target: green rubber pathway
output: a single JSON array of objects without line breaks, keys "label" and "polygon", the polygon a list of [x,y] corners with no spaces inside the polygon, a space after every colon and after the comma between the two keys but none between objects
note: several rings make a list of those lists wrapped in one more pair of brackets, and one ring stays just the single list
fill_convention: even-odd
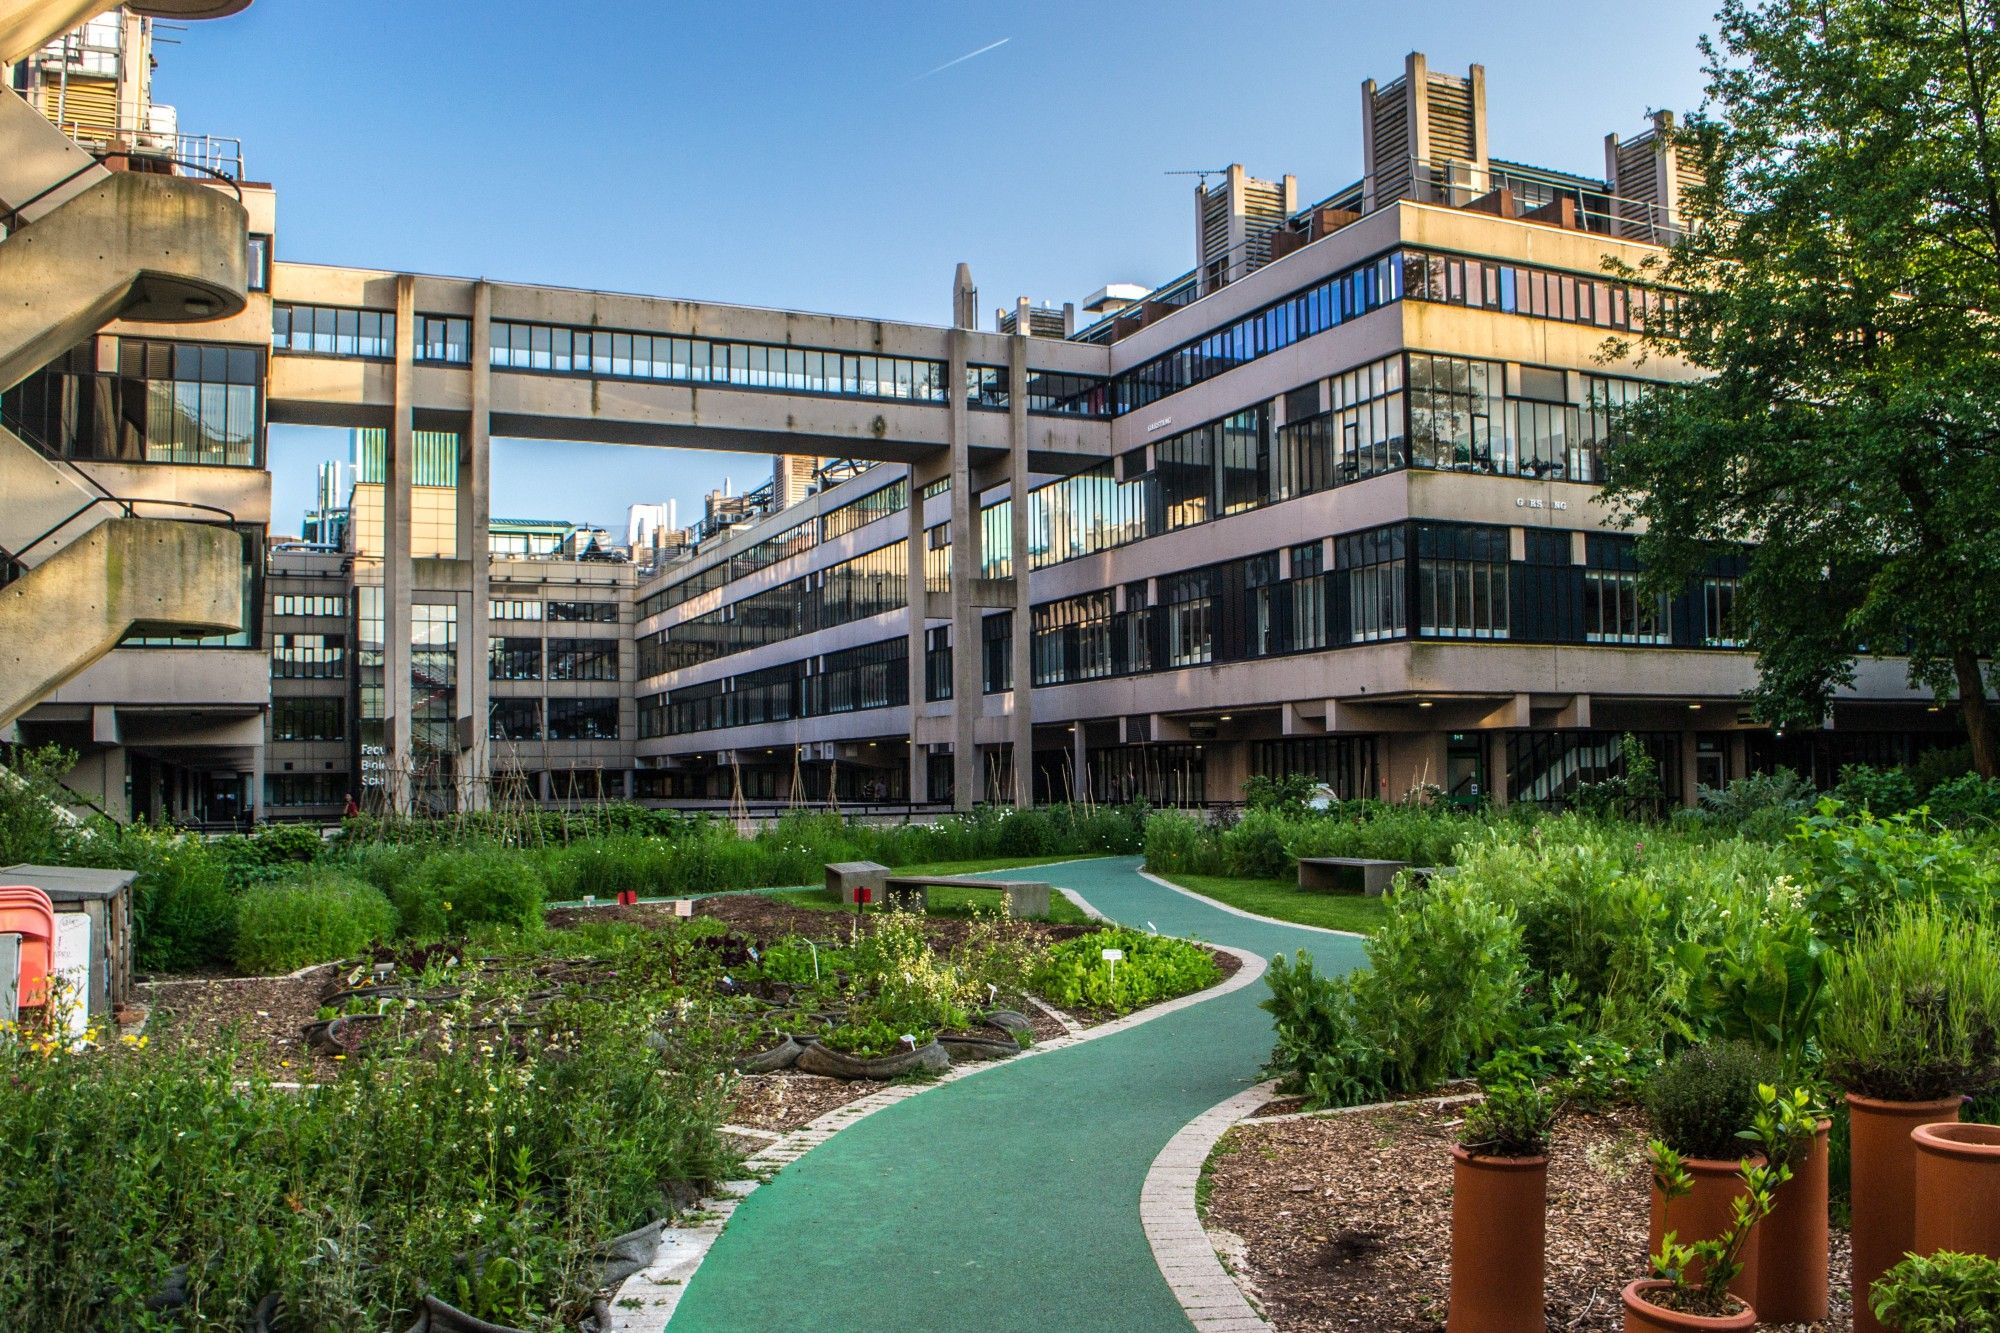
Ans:
[{"label": "green rubber pathway", "polygon": [[[745,1333],[749,1330],[1172,1330],[1189,1326],[1152,1256],[1139,1216],[1139,1193],[1150,1163],[1170,1138],[1196,1116],[1254,1083],[1271,1044],[1269,1016],[1256,1007],[1269,990],[1261,981],[1122,1032],[998,1067],[896,1103],[854,1124],[785,1169],[745,1199],[691,1282],[671,1322],[674,1333]],[[1037,870],[1119,922],[1269,954],[1306,948],[1326,971],[1362,962],[1360,940],[1234,915],[1147,881],[1136,857],[1053,865]]]}]

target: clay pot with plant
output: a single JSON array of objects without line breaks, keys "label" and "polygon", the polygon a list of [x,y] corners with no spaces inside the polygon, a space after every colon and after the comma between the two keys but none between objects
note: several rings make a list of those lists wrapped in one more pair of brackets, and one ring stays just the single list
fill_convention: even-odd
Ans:
[{"label": "clay pot with plant", "polygon": [[[1724,1042],[1689,1048],[1671,1060],[1648,1081],[1644,1096],[1657,1140],[1672,1152],[1687,1187],[1673,1192],[1656,1173],[1652,1185],[1647,1254],[1657,1254],[1671,1233],[1686,1239],[1703,1239],[1720,1235],[1730,1226],[1742,1191],[1741,1167],[1763,1161],[1757,1150],[1742,1140],[1759,1107],[1759,1087],[1772,1085],[1778,1074],[1774,1058],[1745,1042]],[[1740,1255],[1740,1268],[1729,1289],[1746,1301],[1754,1300],[1757,1280],[1757,1236],[1753,1234]],[[1699,1281],[1703,1276],[1698,1268],[1689,1278]]]},{"label": "clay pot with plant", "polygon": [[1861,935],[1830,964],[1821,1043],[1828,1075],[1846,1091],[1850,1115],[1852,1239],[1855,1333],[1887,1333],[1864,1297],[1873,1284],[1916,1245],[1916,1130],[1925,1125],[1956,1122],[1965,1096],[1985,1091],[2000,1078],[2000,934],[1991,926],[1929,904],[1901,908]]},{"label": "clay pot with plant", "polygon": [[[1757,1224],[1769,1215],[1775,1194],[1791,1176],[1787,1166],[1762,1164],[1745,1159],[1738,1170],[1740,1190],[1733,1199],[1730,1219],[1724,1230],[1711,1238],[1683,1243],[1676,1233],[1669,1232],[1651,1258],[1652,1278],[1632,1281],[1621,1292],[1625,1333],[1690,1333],[1697,1330],[1747,1330],[1756,1327],[1758,1315],[1752,1306],[1730,1289],[1740,1276]],[[1678,1153],[1657,1139],[1649,1143],[1654,1179],[1670,1201],[1686,1196],[1695,1186]]]},{"label": "clay pot with plant", "polygon": [[1769,1084],[1758,1088],[1759,1108],[1746,1135],[1760,1146],[1768,1162],[1788,1168],[1791,1178],[1777,1191],[1770,1214],[1757,1227],[1757,1279],[1751,1301],[1763,1321],[1774,1324],[1811,1323],[1826,1319],[1829,1305],[1829,1211],[1828,1148],[1831,1123],[1804,1088],[1782,1092]]},{"label": "clay pot with plant", "polygon": [[1542,1333],[1545,1327],[1544,1262],[1548,1139],[1556,1108],[1548,1089],[1535,1084],[1520,1056],[1504,1051],[1481,1072],[1484,1100],[1468,1109],[1458,1145],[1453,1146],[1452,1250],[1448,1333]]}]

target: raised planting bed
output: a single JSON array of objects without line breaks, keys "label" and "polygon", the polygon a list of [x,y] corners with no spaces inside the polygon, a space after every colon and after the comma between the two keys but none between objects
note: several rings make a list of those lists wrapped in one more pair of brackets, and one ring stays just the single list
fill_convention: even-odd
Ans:
[{"label": "raised planting bed", "polygon": [[[1411,1100],[1387,1108],[1293,1119],[1249,1119],[1228,1131],[1208,1160],[1201,1188],[1204,1222],[1238,1280],[1285,1333],[1438,1333],[1445,1328],[1450,1276],[1452,1145],[1456,1140],[1464,1106]],[[1558,1118],[1549,1150],[1546,1278],[1547,1328],[1612,1333],[1623,1329],[1620,1288],[1645,1269],[1648,1214],[1645,1117],[1634,1109],[1600,1114],[1566,1112]],[[1848,1297],[1836,1284],[1832,1316],[1826,1323],[1759,1326],[1796,1333],[1842,1333],[1850,1327]],[[1847,1236],[1833,1233],[1834,1271],[1845,1272]]]}]

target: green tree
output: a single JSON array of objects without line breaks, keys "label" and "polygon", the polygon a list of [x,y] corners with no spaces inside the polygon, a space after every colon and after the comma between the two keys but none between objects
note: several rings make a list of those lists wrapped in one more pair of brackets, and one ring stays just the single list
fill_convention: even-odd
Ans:
[{"label": "green tree", "polygon": [[1658,587],[1683,587],[1721,550],[1751,546],[1739,617],[1759,663],[1758,709],[1773,722],[1818,724],[1837,688],[1854,680],[1856,651],[1908,654],[1912,680],[1959,707],[1980,774],[2000,773],[2000,745],[1986,695],[2000,630],[2000,0],[1725,0],[1707,54],[1708,99],[1675,136],[1705,175],[1684,201],[1689,235],[1640,274],[1682,291],[1673,320],[1607,355],[1679,355],[1699,377],[1627,411],[1608,466],[1608,496],[1625,518],[1646,523],[1640,546]]}]

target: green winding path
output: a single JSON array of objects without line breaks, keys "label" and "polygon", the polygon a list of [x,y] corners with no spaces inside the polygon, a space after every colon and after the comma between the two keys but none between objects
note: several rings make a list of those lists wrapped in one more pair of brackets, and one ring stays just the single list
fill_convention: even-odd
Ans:
[{"label": "green winding path", "polygon": [[[889,1106],[845,1129],[746,1198],[694,1277],[671,1322],[675,1332],[769,1330],[1168,1330],[1189,1325],[1154,1261],[1139,1215],[1140,1188],[1154,1156],[1186,1122],[1255,1082],[1270,1045],[1269,1017],[1256,1006],[1268,989],[1260,982],[1103,1038],[1009,1063]],[[1325,970],[1361,963],[1360,940],[1234,915],[1150,882],[1137,873],[1138,857],[1047,866],[1051,882],[1076,891],[1113,920],[1262,953],[1308,948]]]}]

